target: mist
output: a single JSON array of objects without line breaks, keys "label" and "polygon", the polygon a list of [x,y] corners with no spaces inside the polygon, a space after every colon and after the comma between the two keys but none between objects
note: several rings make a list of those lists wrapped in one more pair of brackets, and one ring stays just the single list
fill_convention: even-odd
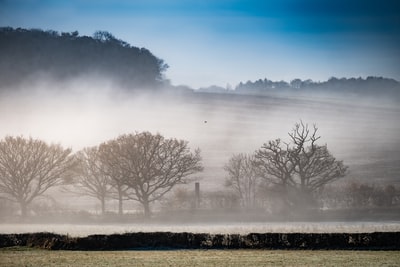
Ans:
[{"label": "mist", "polygon": [[[187,140],[191,149],[200,148],[204,171],[195,175],[195,180],[201,183],[201,195],[225,190],[226,173],[223,168],[233,154],[252,153],[261,147],[263,143],[279,138],[285,141],[294,124],[300,120],[311,125],[316,123],[320,137],[319,143],[326,144],[334,156],[349,166],[349,174],[342,180],[346,183],[353,181],[369,184],[399,184],[400,140],[399,107],[386,100],[372,100],[368,97],[351,99],[347,96],[302,94],[298,96],[266,95],[262,96],[248,95],[207,93],[195,91],[143,90],[128,91],[112,80],[96,75],[84,75],[62,82],[47,78],[34,79],[17,87],[4,89],[0,98],[0,134],[2,138],[8,135],[38,138],[49,143],[58,143],[77,152],[86,147],[94,146],[123,134],[146,131],[162,134],[166,137]],[[181,213],[174,219],[165,216],[163,201],[156,203],[154,211],[161,211],[161,217],[154,220],[147,229],[145,224],[141,224],[141,207],[133,201],[125,201],[124,206],[127,216],[122,222],[127,223],[137,222],[133,228],[149,231],[166,229],[200,231],[199,223],[214,222],[213,231],[247,232],[251,229],[263,231],[267,228],[271,231],[322,231],[324,227],[330,231],[354,231],[358,223],[336,228],[326,222],[319,225],[291,228],[290,224],[258,224],[267,218],[239,211],[232,215],[232,210],[217,210],[213,219],[205,215],[208,211],[200,211],[193,219],[193,213]],[[62,188],[55,188],[46,192],[46,197],[39,200],[35,205],[50,206],[63,212],[73,212],[77,217],[70,222],[78,223],[87,222],[89,213],[78,214],[82,211],[98,212],[99,206],[94,198],[80,197]],[[85,227],[67,230],[51,225],[58,232],[68,231],[77,235],[111,231],[131,231],[127,227],[115,225],[105,226],[88,231]],[[381,230],[388,231],[398,230],[398,224],[373,224],[360,229],[371,231]],[[110,199],[106,208],[112,214],[99,222],[116,222],[112,217],[117,204]],[[187,192],[192,192],[194,184],[179,186],[165,197],[167,202],[181,188]],[[22,223],[18,229],[11,225],[2,224],[3,231],[20,231],[34,229]],[[220,223],[227,220],[232,221],[229,226],[215,226],[216,222]],[[41,214],[41,220],[33,218],[31,222],[44,222],[45,216]],[[284,217],[266,217],[274,221]],[[311,214],[307,219],[314,220]],[[45,229],[51,226],[44,224]]]},{"label": "mist", "polygon": [[[59,143],[63,146],[72,148],[74,152],[89,146],[93,146],[124,133],[147,131],[161,134],[167,137],[188,140],[191,148],[200,148],[205,166],[204,177],[214,184],[223,179],[222,166],[233,153],[251,153],[260,147],[265,142],[279,138],[285,141],[295,122],[300,121],[317,125],[321,144],[327,144],[333,155],[351,165],[371,163],[375,161],[399,161],[400,157],[396,156],[400,150],[399,121],[400,110],[395,104],[361,97],[351,98],[345,95],[341,98],[321,95],[276,96],[231,95],[193,92],[189,91],[178,93],[165,90],[155,90],[127,91],[108,79],[88,76],[70,80],[66,82],[58,82],[50,79],[31,82],[24,89],[16,88],[3,91],[0,100],[0,120],[2,124],[0,136],[12,135],[39,138],[51,143]],[[381,178],[382,174],[376,173],[376,178]],[[221,176],[216,180],[210,177]]]}]

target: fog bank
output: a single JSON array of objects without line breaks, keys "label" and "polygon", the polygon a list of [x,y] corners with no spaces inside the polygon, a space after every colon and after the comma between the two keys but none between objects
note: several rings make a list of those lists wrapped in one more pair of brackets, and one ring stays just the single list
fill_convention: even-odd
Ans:
[{"label": "fog bank", "polygon": [[[367,98],[350,99],[346,97],[316,97],[310,94],[299,97],[253,96],[193,92],[169,93],[164,90],[127,92],[119,89],[111,81],[96,77],[86,77],[59,84],[55,81],[47,80],[33,82],[18,89],[9,90],[0,94],[0,138],[9,135],[30,136],[72,148],[76,151],[88,146],[93,146],[126,133],[145,131],[160,133],[169,138],[173,137],[188,140],[191,148],[201,148],[205,171],[201,174],[203,186],[212,188],[222,186],[224,177],[223,166],[233,153],[251,153],[269,140],[280,138],[285,141],[295,122],[302,121],[311,124],[315,124],[319,127],[320,144],[328,143],[328,148],[336,158],[344,160],[350,167],[350,174],[357,178],[380,180],[384,179],[398,183],[400,142],[400,110],[397,106],[383,102],[373,102]],[[360,166],[370,166],[377,165],[366,174]]]}]

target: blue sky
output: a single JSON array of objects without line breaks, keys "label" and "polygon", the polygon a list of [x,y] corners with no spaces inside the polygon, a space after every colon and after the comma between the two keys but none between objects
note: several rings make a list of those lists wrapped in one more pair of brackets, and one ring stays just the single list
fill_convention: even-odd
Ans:
[{"label": "blue sky", "polygon": [[148,48],[157,56],[165,60],[171,66],[165,74],[174,85],[185,84],[196,88],[215,84],[225,87],[228,83],[233,86],[242,81],[264,78],[289,81],[295,78],[325,80],[332,76],[341,77],[349,77],[384,76],[400,80],[400,1],[396,0],[302,0],[267,0],[263,1],[247,0],[180,0],[125,0],[121,1],[101,0],[71,0],[67,1],[45,0],[0,0],[0,26],[49,29],[60,31],[73,31],[78,30],[81,35],[91,35],[97,30],[105,30],[135,46]]}]

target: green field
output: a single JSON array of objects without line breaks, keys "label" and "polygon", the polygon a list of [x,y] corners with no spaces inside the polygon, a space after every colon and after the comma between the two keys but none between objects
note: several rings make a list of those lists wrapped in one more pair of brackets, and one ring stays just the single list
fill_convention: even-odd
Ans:
[{"label": "green field", "polygon": [[53,251],[16,247],[12,248],[0,249],[0,267],[7,266],[7,267],[20,266],[99,266],[210,266],[312,266],[400,266],[400,251],[350,251],[328,250],[307,251],[303,250],[166,250],[136,251]]}]

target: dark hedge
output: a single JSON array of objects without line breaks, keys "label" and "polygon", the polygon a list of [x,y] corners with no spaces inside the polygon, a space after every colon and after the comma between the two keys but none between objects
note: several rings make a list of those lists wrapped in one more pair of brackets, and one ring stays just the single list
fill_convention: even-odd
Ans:
[{"label": "dark hedge", "polygon": [[106,235],[92,235],[85,237],[71,237],[63,235],[48,233],[8,234],[0,234],[0,247],[24,246],[55,250],[116,250],[151,249],[347,249],[370,250],[400,250],[400,232],[351,233],[253,233],[245,235],[235,234],[180,233],[162,232],[151,232],[147,233],[140,232],[133,233]]}]

